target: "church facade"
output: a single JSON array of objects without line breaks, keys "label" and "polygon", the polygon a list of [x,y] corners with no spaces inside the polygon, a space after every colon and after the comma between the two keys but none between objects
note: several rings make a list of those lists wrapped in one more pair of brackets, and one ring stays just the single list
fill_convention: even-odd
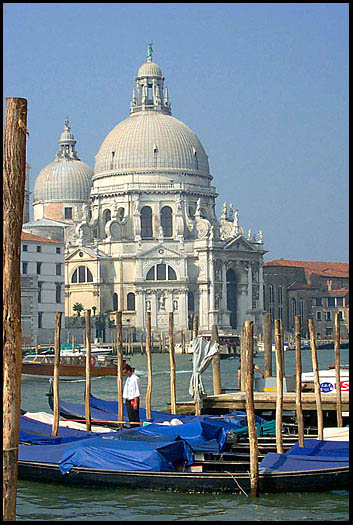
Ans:
[{"label": "church facade", "polygon": [[[36,221],[55,221],[64,224],[65,258],[65,316],[72,316],[74,303],[80,303],[97,314],[123,311],[123,319],[138,330],[143,330],[146,323],[146,312],[151,311],[152,328],[167,332],[169,311],[174,313],[174,324],[177,330],[191,329],[193,316],[199,316],[199,331],[207,332],[215,323],[221,332],[240,332],[245,319],[253,320],[256,328],[260,329],[264,317],[262,268],[264,251],[262,233],[244,235],[244,230],[239,224],[239,215],[232,205],[224,203],[221,216],[217,218],[215,210],[217,194],[209,168],[208,158],[202,144],[189,127],[172,115],[168,92],[160,67],[152,61],[152,50],[149,45],[147,61],[139,68],[133,91],[129,116],[115,127],[104,140],[96,156],[94,173],[76,166],[81,178],[71,189],[71,199],[67,189],[60,195],[60,189],[53,190],[60,197],[55,202],[46,202],[45,195],[34,203]],[[74,156],[74,140],[66,121],[65,133],[61,136],[62,159]],[[35,188],[39,194],[44,182],[37,180]],[[90,182],[88,198],[87,193],[88,178]],[[81,184],[84,188],[81,193],[78,188]]]}]

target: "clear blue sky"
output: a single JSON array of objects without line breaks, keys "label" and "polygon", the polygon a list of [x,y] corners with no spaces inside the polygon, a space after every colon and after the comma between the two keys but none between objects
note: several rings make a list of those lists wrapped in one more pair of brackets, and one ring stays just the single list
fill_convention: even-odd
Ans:
[{"label": "clear blue sky", "polygon": [[4,97],[25,97],[28,101],[28,137],[27,159],[32,168],[30,182],[31,189],[40,170],[54,159],[66,115],[70,120],[80,158],[94,169],[94,157],[109,131],[129,115],[129,106],[138,68],[146,59],[147,44],[153,41],[153,59],[161,68],[166,79],[174,117],[183,121],[196,133],[208,154],[213,181],[218,191],[217,211],[220,216],[223,201],[233,204],[239,211],[239,222],[245,232],[263,230],[266,261],[281,257],[299,260],[348,262],[348,3],[259,4],[233,3],[136,3],[126,4],[50,3],[4,3]]}]

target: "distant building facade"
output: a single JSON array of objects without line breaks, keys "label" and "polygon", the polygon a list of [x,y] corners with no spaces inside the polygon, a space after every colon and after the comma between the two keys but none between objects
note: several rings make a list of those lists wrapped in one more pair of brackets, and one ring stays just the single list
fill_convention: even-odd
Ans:
[{"label": "distant building facade", "polygon": [[55,326],[55,318],[56,312],[64,312],[64,299],[65,295],[64,282],[64,246],[63,242],[40,237],[23,231],[21,237],[21,315],[22,341],[24,345],[31,345],[52,342]]},{"label": "distant building facade", "polygon": [[[308,319],[313,317],[315,329],[322,339],[329,338],[334,334],[332,330],[334,319],[334,313],[343,308],[341,316],[347,316],[349,307],[349,264],[343,263],[300,261],[280,259],[264,263],[263,267],[264,283],[264,306],[266,311],[271,313],[271,319],[282,319],[284,331],[293,332],[295,327],[295,315],[301,315],[302,335],[308,337]],[[338,294],[341,298],[339,290],[343,290],[343,299],[328,299]],[[347,331],[343,324],[349,328],[349,323],[342,324],[343,332]],[[328,324],[323,324],[320,314],[324,317]],[[319,310],[324,304],[326,309]],[[342,306],[337,305],[342,302]]]}]

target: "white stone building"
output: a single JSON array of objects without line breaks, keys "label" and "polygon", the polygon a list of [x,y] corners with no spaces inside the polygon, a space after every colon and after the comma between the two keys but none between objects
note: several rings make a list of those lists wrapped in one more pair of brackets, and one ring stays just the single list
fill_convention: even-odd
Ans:
[{"label": "white stone building", "polygon": [[[240,331],[245,319],[254,320],[255,328],[262,326],[263,306],[263,287],[262,266],[264,254],[262,232],[245,235],[239,223],[238,211],[224,203],[221,218],[216,218],[215,207],[217,194],[209,168],[208,158],[200,141],[187,125],[171,115],[171,105],[161,70],[152,60],[152,50],[149,45],[147,61],[139,68],[130,106],[130,115],[113,129],[104,140],[96,156],[90,196],[65,229],[65,314],[72,317],[74,304],[79,301],[85,307],[104,313],[120,310],[124,312],[124,319],[137,329],[144,329],[147,311],[151,312],[153,329],[168,331],[168,313],[174,311],[174,323],[177,330],[185,330],[191,327],[193,316],[198,315],[200,331],[208,331],[216,323],[220,332]],[[65,220],[65,216],[52,215],[43,188],[44,180],[37,178],[34,195],[35,220]],[[47,172],[47,184],[51,177],[50,168]]]},{"label": "white stone building", "polygon": [[64,312],[64,242],[43,238],[23,231],[21,237],[21,323],[23,344],[27,345],[54,342],[55,318],[57,312]]}]

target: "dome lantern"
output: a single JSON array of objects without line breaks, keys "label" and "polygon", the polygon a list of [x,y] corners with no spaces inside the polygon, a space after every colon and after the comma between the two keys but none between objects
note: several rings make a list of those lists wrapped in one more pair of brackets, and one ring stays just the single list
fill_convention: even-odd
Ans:
[{"label": "dome lantern", "polygon": [[77,153],[75,149],[75,145],[77,141],[74,139],[74,135],[70,132],[69,121],[67,117],[64,123],[64,131],[61,135],[58,144],[60,145],[60,149],[56,156],[56,160],[61,160],[65,158],[70,158],[76,160],[80,160]]},{"label": "dome lantern", "polygon": [[130,114],[147,111],[156,111],[170,115],[171,115],[171,109],[167,91],[167,87],[164,91],[164,78],[158,65],[152,61],[152,44],[148,44],[147,61],[139,68],[137,77],[135,77],[136,85],[136,93],[134,90],[132,100],[130,106]]}]

